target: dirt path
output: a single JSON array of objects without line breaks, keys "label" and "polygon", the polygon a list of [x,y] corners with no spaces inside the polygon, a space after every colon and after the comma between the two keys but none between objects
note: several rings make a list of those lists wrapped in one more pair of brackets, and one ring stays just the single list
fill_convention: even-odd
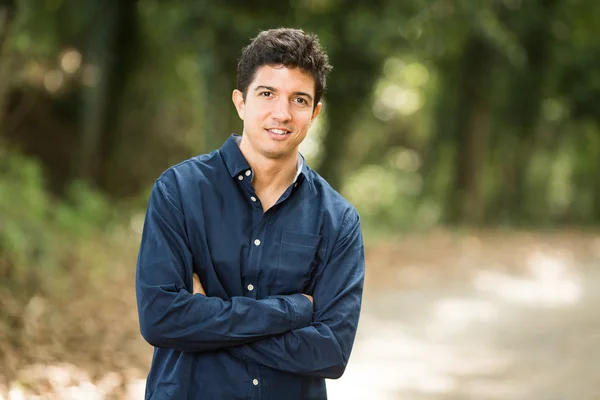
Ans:
[{"label": "dirt path", "polygon": [[341,380],[328,382],[330,400],[368,399],[379,400],[462,400],[466,399],[489,400],[501,399],[520,400],[600,400],[600,263],[572,265],[564,259],[540,256],[530,264],[528,272],[512,276],[493,270],[481,270],[468,280],[430,281],[405,289],[366,293],[358,337],[349,366]]}]

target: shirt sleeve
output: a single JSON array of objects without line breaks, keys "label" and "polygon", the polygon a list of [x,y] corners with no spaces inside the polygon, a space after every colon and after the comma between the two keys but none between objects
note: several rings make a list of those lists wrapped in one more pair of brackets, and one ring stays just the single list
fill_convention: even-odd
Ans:
[{"label": "shirt sleeve", "polygon": [[136,291],[140,328],[143,337],[155,347],[165,347],[188,352],[214,350],[247,343],[307,326],[312,319],[313,308],[311,302],[301,294],[274,296],[259,300],[243,297],[234,297],[227,301],[217,297],[209,297],[191,294],[192,256],[185,231],[184,215],[178,206],[178,193],[159,179],[154,186],[148,203],[136,271]]},{"label": "shirt sleeve", "polygon": [[363,292],[365,266],[364,261],[364,248],[358,213],[354,211],[347,217],[330,260],[322,269],[314,291],[314,305],[315,311],[311,325],[249,344],[229,349],[233,354],[271,368],[287,372],[336,379],[344,373],[352,348],[358,324]]}]

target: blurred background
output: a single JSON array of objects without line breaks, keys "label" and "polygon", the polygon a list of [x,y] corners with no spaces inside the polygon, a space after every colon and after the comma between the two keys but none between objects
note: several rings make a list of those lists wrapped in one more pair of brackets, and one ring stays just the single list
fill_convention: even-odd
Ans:
[{"label": "blurred background", "polygon": [[331,399],[600,399],[600,327],[596,305],[600,299],[600,133],[600,2],[589,0],[316,0],[211,2],[206,0],[1,0],[0,13],[0,399],[141,399],[152,350],[139,335],[133,278],[145,208],[152,183],[164,169],[187,158],[219,147],[230,133],[242,131],[231,101],[239,52],[260,30],[283,26],[299,27],[318,34],[334,65],[321,115],[300,149],[312,166],[357,207],[362,217],[367,250],[367,274],[363,312],[354,351],[344,378],[328,382]]}]

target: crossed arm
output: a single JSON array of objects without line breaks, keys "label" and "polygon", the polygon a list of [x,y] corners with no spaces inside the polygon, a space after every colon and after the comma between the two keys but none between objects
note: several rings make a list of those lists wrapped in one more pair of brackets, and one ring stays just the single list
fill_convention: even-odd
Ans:
[{"label": "crossed arm", "polygon": [[[202,285],[198,275],[195,273],[193,273],[193,294],[200,294],[204,296],[207,296],[205,291]],[[311,304],[313,303],[313,297],[307,294],[302,294],[310,300]]]},{"label": "crossed arm", "polygon": [[[314,311],[312,322],[307,326],[247,344],[233,347],[228,350],[242,359],[248,359],[267,367],[291,373],[337,379],[343,374],[348,361],[356,333],[360,311],[364,278],[364,250],[357,214],[348,214],[342,226],[342,233],[338,239],[329,262],[318,273],[313,299],[308,296],[313,303]],[[194,277],[194,293],[204,294],[199,277]]]},{"label": "crossed arm", "polygon": [[314,310],[312,321],[310,325],[245,345],[234,347],[230,351],[242,358],[246,358],[268,367],[287,372],[335,379],[341,377],[345,370],[353,344],[358,324],[364,279],[364,251],[358,216],[354,211],[346,216],[332,253],[326,265],[321,266],[317,273],[313,304]]},{"label": "crossed arm", "polygon": [[239,296],[227,301],[214,297],[193,295],[187,288],[196,287],[193,293],[204,294],[200,280],[192,281],[191,255],[185,239],[184,220],[176,192],[158,180],[151,195],[147,212],[136,276],[136,284],[141,331],[146,340],[155,346],[172,348],[181,351],[209,351],[227,348],[234,355],[280,371],[331,378],[338,378],[343,374],[352,348],[359,317],[364,277],[364,255],[358,215],[353,210],[346,215],[334,249],[327,264],[322,266],[317,273],[313,297],[303,294],[272,296],[259,300]]}]

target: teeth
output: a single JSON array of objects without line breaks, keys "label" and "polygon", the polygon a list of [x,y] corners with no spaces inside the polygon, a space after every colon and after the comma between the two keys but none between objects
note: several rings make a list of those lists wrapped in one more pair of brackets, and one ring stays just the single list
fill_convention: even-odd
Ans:
[{"label": "teeth", "polygon": [[274,133],[279,135],[283,135],[284,134],[288,132],[286,130],[274,129],[270,129],[270,131]]}]

